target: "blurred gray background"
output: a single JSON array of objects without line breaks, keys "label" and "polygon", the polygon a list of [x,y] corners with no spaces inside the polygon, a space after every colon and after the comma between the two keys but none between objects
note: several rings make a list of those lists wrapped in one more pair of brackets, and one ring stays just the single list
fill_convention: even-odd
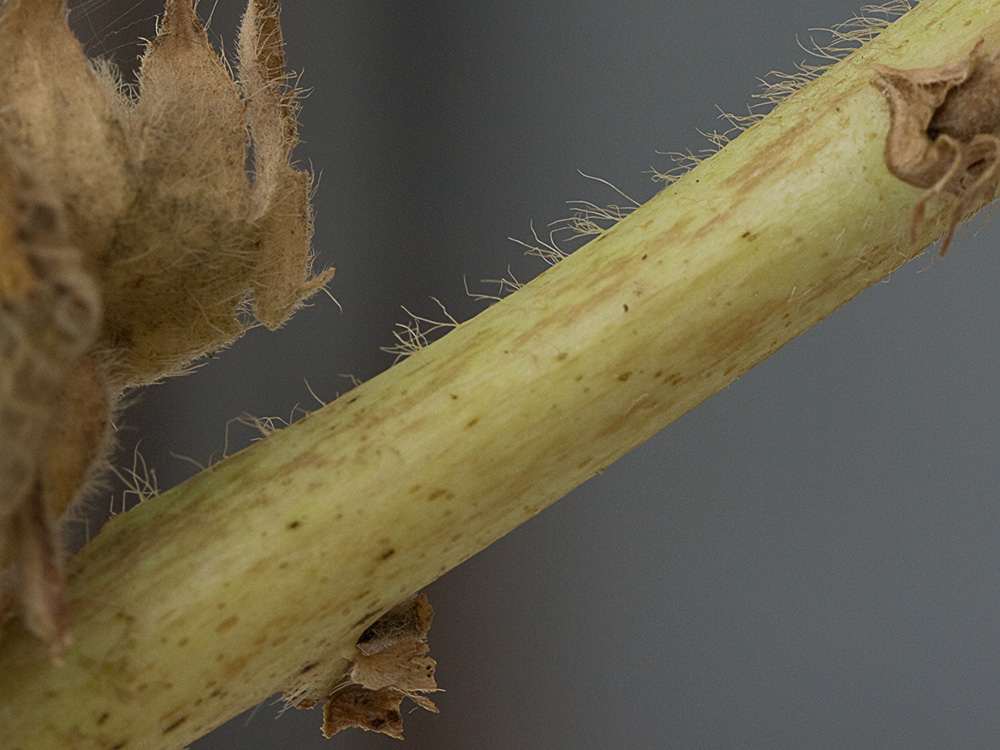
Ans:
[{"label": "blurred gray background", "polygon": [[[438,667],[440,716],[416,711],[406,717],[407,748],[423,748],[888,748],[995,747],[1000,739],[1000,470],[997,459],[1000,328],[1000,231],[978,219],[960,233],[944,261],[930,250],[545,512],[426,589],[437,611],[430,642]],[[194,374],[142,391],[122,422],[119,465],[131,467],[135,445],[166,489],[195,471],[173,453],[206,462],[222,453],[230,420],[242,413],[284,417],[333,397],[390,366],[393,325],[407,319],[400,306],[431,316],[436,296],[461,320],[483,308],[463,291],[510,270],[524,281],[544,268],[512,241],[567,215],[566,200],[616,201],[619,197],[576,171],[605,178],[639,201],[656,190],[646,170],[671,167],[663,152],[707,147],[697,130],[725,129],[715,107],[743,113],[759,77],[807,58],[796,42],[859,11],[858,0],[647,2],[611,4],[589,0],[491,3],[286,0],[283,18],[290,62],[312,92],[304,107],[299,157],[320,173],[315,244],[321,265],[338,267],[331,289],[344,310],[322,297],[278,333],[254,331]],[[391,739],[357,731],[322,740],[319,711],[286,712],[271,700],[192,745],[194,750],[395,747]],[[76,4],[72,19],[90,51],[130,63],[138,53],[135,38],[152,35],[156,2],[90,0]],[[232,50],[240,3],[202,1],[213,39]],[[245,445],[251,431],[229,425],[229,450]]]}]

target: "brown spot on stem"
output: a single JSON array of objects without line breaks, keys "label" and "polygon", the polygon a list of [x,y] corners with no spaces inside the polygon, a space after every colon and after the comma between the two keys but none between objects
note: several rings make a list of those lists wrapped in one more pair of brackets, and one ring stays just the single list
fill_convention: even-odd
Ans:
[{"label": "brown spot on stem", "polygon": [[186,722],[189,717],[185,716],[176,720],[163,730],[163,734],[165,735],[173,731],[179,727],[185,722]]},{"label": "brown spot on stem", "polygon": [[216,628],[216,632],[221,633],[229,630],[237,624],[239,620],[238,616],[234,615],[221,622]]}]

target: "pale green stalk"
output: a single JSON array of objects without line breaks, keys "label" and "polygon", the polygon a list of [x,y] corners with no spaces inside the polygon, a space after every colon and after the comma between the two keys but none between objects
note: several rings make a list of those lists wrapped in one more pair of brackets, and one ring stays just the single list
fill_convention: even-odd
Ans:
[{"label": "pale green stalk", "polygon": [[1000,5],[994,0],[928,0],[888,29],[874,44],[842,62],[624,221],[514,294],[427,348],[300,422],[114,520],[70,564],[70,611],[76,639],[60,669],[50,663],[46,649],[14,624],[0,643],[0,749],[179,748],[275,691],[334,679],[360,631],[377,615],[522,523],[908,260],[945,227],[931,221],[917,246],[908,241],[912,207],[921,192],[889,176],[881,156],[888,123],[887,103],[870,83],[872,60],[899,67],[927,66],[961,59],[981,36],[992,49],[1000,43]]}]

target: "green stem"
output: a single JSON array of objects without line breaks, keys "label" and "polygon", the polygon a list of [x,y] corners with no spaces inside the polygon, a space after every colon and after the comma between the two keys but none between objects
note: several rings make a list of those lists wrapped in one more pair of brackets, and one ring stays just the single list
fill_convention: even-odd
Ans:
[{"label": "green stem", "polygon": [[528,519],[905,262],[945,230],[946,218],[928,222],[920,244],[908,242],[911,213],[920,192],[889,175],[882,158],[889,110],[872,83],[871,62],[903,67],[929,66],[962,59],[981,36],[993,50],[1000,44],[1000,8],[994,0],[940,0],[922,3],[868,46],[847,58],[615,227],[514,294],[393,368],[290,427],[114,520],[70,563],[70,611],[76,639],[61,668],[51,665],[46,649],[12,622],[0,643],[0,749],[179,748],[277,690],[319,691],[339,675],[360,631],[382,612]]}]

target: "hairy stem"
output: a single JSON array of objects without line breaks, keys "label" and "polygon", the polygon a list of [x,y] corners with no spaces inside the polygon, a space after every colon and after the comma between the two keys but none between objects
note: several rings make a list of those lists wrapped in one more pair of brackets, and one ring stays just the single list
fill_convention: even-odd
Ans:
[{"label": "hairy stem", "polygon": [[381,613],[537,513],[905,262],[945,230],[949,213],[940,201],[916,246],[908,240],[912,209],[921,192],[889,175],[882,155],[889,119],[886,102],[871,82],[873,61],[901,68],[932,66],[963,58],[981,37],[992,50],[1000,44],[1000,8],[994,0],[926,1],[633,214],[514,294],[440,340],[319,411],[113,521],[69,564],[70,610],[75,639],[61,668],[51,665],[47,650],[13,621],[0,642],[0,749],[178,748],[279,689],[319,695],[341,672],[358,634]]}]

